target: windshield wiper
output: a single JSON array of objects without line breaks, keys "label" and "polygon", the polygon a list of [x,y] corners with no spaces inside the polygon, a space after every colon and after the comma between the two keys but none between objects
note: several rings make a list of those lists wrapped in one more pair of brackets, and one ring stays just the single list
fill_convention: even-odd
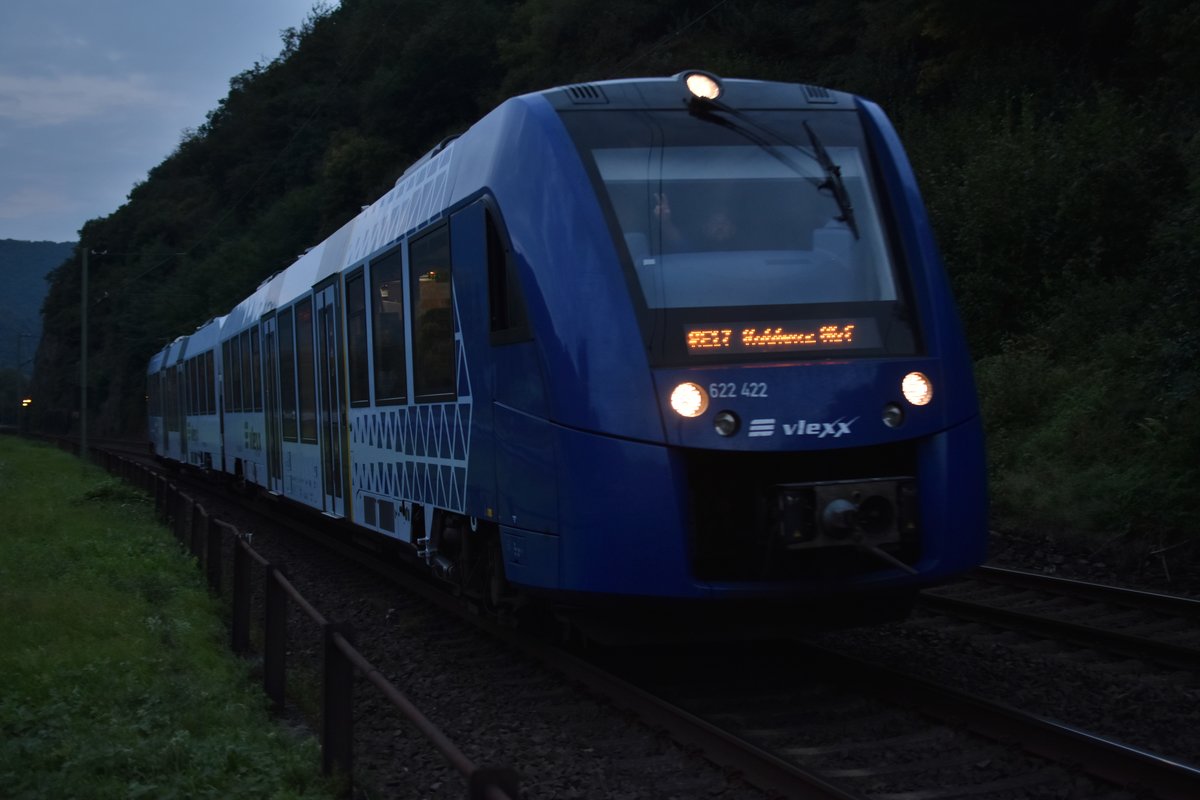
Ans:
[{"label": "windshield wiper", "polygon": [[842,215],[838,220],[846,223],[856,239],[860,238],[852,206],[852,202],[842,180],[840,168],[831,158],[823,145],[807,121],[803,121],[803,126],[807,133],[815,151],[817,160],[826,174],[826,181],[819,187],[830,189]]},{"label": "windshield wiper", "polygon": [[[739,112],[716,101],[704,101],[703,105],[690,108],[689,112],[694,116],[732,131],[747,139],[785,166],[810,182],[819,189],[825,183],[805,174],[803,169],[784,154],[776,149],[776,144],[781,143],[792,147],[810,158],[817,160],[813,155],[800,150],[776,134],[747,118]],[[718,110],[726,113],[756,130],[741,125],[733,119],[727,119],[714,115],[712,110]],[[775,145],[757,130],[765,130],[778,140]]]},{"label": "windshield wiper", "polygon": [[[714,99],[689,103],[689,113],[699,118],[719,125],[735,132],[757,145],[770,155],[812,183],[819,190],[830,189],[842,215],[835,220],[846,223],[856,240],[860,238],[850,198],[842,180],[839,166],[833,162],[823,145],[809,126],[806,120],[803,125],[812,143],[815,154],[807,152],[766,126],[747,117],[740,112]],[[775,139],[777,144],[789,147],[818,162],[827,176],[824,181],[805,175],[800,167],[782,153],[758,131],[765,132]],[[721,111],[745,124],[740,125],[732,119],[727,119],[714,115],[712,111]]]}]

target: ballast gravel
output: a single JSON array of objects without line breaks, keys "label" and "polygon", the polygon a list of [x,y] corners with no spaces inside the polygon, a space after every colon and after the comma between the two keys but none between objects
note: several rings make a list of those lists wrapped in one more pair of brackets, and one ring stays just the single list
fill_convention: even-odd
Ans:
[{"label": "ballast gravel", "polygon": [[[356,647],[478,765],[514,768],[524,798],[596,798],[607,800],[690,798],[763,798],[767,795],[541,666],[476,632],[471,626],[434,611],[320,547],[229,509],[219,513],[242,529],[254,527],[253,547],[272,562],[285,564],[289,580],[328,619],[352,625]],[[903,665],[912,672],[1193,764],[1200,763],[1200,681],[1198,677],[998,632],[979,625],[953,624],[918,613],[905,622],[822,635],[820,641],[868,659]],[[355,690],[357,796],[363,798],[463,798],[466,782],[405,718],[360,677]],[[1173,552],[1166,571],[1150,559],[1131,568],[1046,538],[993,535],[991,563],[1200,597],[1200,560]],[[294,609],[289,620],[289,681],[319,697],[319,636]],[[301,710],[318,726],[315,706]]]}]

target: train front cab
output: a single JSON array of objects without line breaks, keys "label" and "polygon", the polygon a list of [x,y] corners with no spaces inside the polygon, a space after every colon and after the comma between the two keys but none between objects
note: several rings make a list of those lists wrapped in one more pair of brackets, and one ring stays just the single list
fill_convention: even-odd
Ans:
[{"label": "train front cab", "polygon": [[[558,530],[502,522],[506,571],[519,583],[601,597],[735,599],[902,593],[958,574],[982,561],[986,528],[982,439],[968,356],[914,178],[893,130],[878,107],[849,95],[793,85],[730,82],[720,105],[686,100],[677,81],[576,86],[526,102],[552,141],[554,125],[565,126],[579,161],[543,142],[532,144],[560,157],[558,163],[526,177],[556,199],[522,214],[570,234],[551,242],[510,215],[516,247],[526,257],[534,298],[531,308],[546,374],[548,426],[516,414],[556,460]],[[706,229],[718,207],[730,218],[736,240]],[[906,382],[932,386],[931,397],[905,398]],[[593,201],[569,194],[580,182],[596,189]],[[574,283],[555,274],[567,265],[574,271]]]}]

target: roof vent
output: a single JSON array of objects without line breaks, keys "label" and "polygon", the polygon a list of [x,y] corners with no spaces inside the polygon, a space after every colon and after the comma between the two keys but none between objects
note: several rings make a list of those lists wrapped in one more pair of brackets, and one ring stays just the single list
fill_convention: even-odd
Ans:
[{"label": "roof vent", "polygon": [[579,84],[566,87],[566,90],[571,100],[575,104],[608,104],[607,98],[601,89],[595,85],[587,84]]},{"label": "roof vent", "polygon": [[835,104],[839,101],[827,88],[804,84],[802,86],[807,102],[817,104]]}]

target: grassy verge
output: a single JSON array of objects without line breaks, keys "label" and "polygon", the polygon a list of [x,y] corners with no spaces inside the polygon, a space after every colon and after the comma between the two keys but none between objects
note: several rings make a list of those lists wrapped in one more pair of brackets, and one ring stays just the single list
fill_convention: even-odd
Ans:
[{"label": "grassy verge", "polygon": [[317,744],[279,727],[269,719],[264,696],[253,688],[245,665],[228,653],[216,603],[208,597],[197,569],[153,518],[153,504],[140,494],[52,448],[0,436],[0,795],[10,798],[73,797],[189,797],[329,797],[336,788],[319,776]]}]

